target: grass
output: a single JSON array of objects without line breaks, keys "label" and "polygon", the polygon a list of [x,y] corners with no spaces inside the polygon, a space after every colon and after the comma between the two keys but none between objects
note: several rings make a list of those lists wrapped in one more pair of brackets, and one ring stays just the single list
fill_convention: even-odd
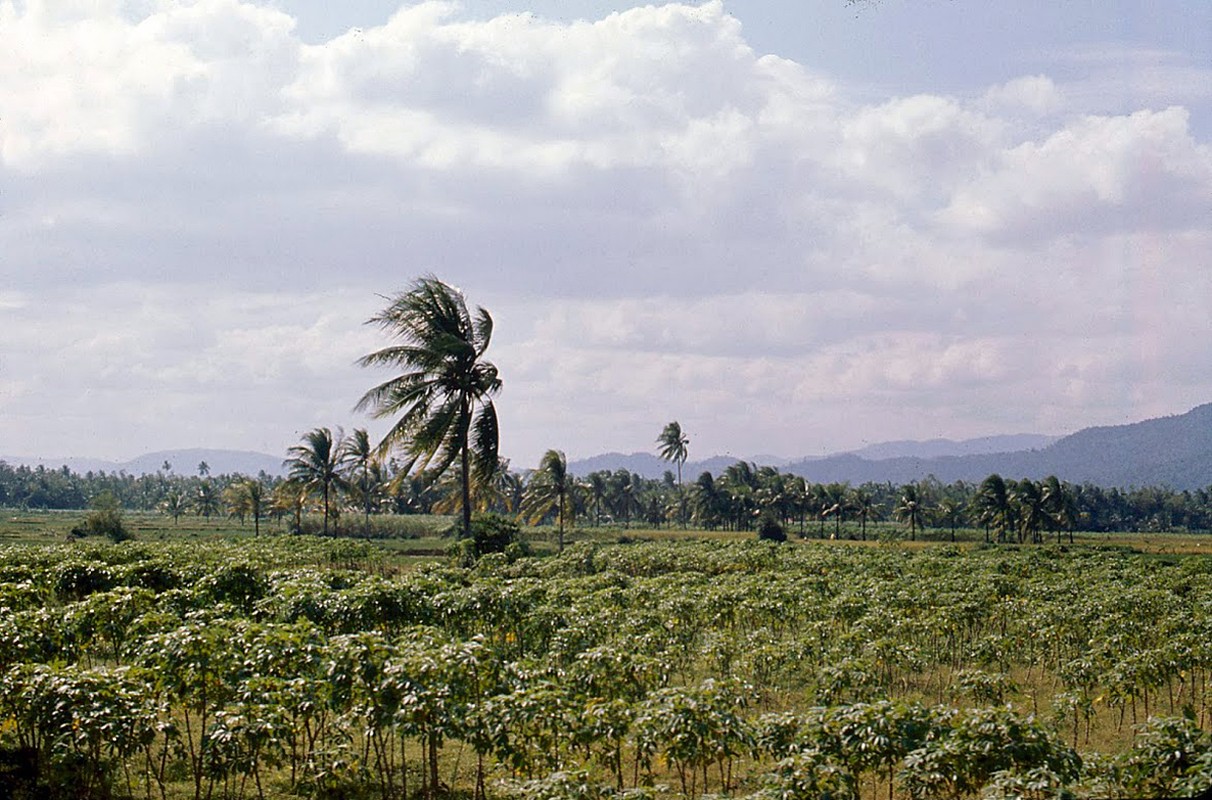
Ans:
[{"label": "grass", "polygon": [[[455,518],[441,515],[372,516],[372,538],[387,553],[408,563],[445,558],[453,539],[448,535]],[[216,515],[209,518],[187,515],[175,520],[157,512],[126,512],[122,515],[127,528],[136,539],[151,541],[248,538],[254,536],[254,523]],[[1212,534],[1205,532],[1079,532],[1074,535],[1074,546],[1116,548],[1162,557],[1212,554]],[[81,525],[89,512],[0,509],[0,544],[46,544],[71,540],[71,530]],[[634,541],[675,541],[690,540],[735,541],[755,538],[755,531],[707,530],[669,526],[658,528],[611,525],[568,529],[565,544],[587,541],[604,544]],[[930,528],[919,531],[912,542],[904,525],[889,523],[868,523],[865,541],[861,540],[858,525],[844,524],[836,541],[833,527],[826,525],[823,538],[839,546],[872,547],[894,545],[911,549],[924,549],[953,542],[950,529]],[[553,526],[523,527],[523,535],[536,553],[555,552],[556,533]],[[984,545],[985,535],[983,529],[962,528],[955,530],[955,545],[966,549]],[[789,542],[820,543],[820,527],[809,522],[801,541],[798,525],[787,526]],[[282,521],[261,520],[261,536],[287,536],[287,525]],[[361,516],[350,513],[340,521],[353,538],[361,538]],[[308,529],[320,527],[318,515],[304,519]],[[1055,534],[1046,534],[1045,543],[1055,545]],[[1063,535],[1061,546],[1069,546],[1067,534]]]}]

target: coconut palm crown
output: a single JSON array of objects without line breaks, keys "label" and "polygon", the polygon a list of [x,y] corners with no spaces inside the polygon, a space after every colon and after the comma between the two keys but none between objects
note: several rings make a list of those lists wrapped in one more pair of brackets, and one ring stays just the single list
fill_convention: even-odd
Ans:
[{"label": "coconut palm crown", "polygon": [[487,483],[497,469],[499,433],[496,411],[491,399],[502,387],[496,366],[484,359],[494,325],[489,313],[480,306],[471,314],[461,291],[428,274],[414,281],[408,290],[389,298],[389,305],[367,322],[380,327],[395,340],[394,344],[366,355],[357,362],[364,367],[384,366],[403,370],[400,374],[365,392],[355,409],[368,410],[375,418],[398,417],[377,448],[382,456],[396,447],[406,452],[405,472],[415,467],[440,475],[458,459],[462,475],[463,533],[470,536],[470,486],[472,479]]},{"label": "coconut palm crown", "polygon": [[664,428],[656,441],[660,446],[659,455],[662,459],[673,462],[677,465],[678,486],[681,487],[681,466],[687,460],[689,439],[685,434],[677,421],[670,421]]}]

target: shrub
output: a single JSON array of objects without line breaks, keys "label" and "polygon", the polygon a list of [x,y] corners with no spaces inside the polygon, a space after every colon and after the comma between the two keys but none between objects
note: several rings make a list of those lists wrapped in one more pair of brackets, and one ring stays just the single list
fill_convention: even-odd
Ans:
[{"label": "shrub", "polygon": [[489,553],[504,553],[510,545],[517,541],[520,528],[516,522],[500,515],[491,513],[476,514],[472,519],[471,526],[471,538],[477,557]]},{"label": "shrub", "polygon": [[88,515],[82,525],[72,529],[72,534],[78,537],[93,535],[104,535],[116,544],[134,538],[124,526],[120,504],[113,494],[107,491],[102,493],[95,498],[91,505],[92,510]]},{"label": "shrub", "polygon": [[768,541],[783,542],[787,541],[787,536],[780,522],[772,515],[764,514],[759,522],[757,535],[759,539]]}]

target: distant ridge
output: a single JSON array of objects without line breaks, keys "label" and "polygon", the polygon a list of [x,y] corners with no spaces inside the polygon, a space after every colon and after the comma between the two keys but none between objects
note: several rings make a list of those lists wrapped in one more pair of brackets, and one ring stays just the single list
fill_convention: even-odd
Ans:
[{"label": "distant ridge", "polygon": [[[1042,478],[1052,474],[1070,482],[1122,488],[1154,486],[1191,491],[1212,486],[1212,404],[1204,404],[1182,414],[1116,426],[1090,427],[1064,437],[1020,434],[961,440],[898,441],[871,445],[856,451],[790,461],[779,459],[770,465],[815,482],[880,483],[907,483],[932,475],[944,482],[979,481],[996,472],[1007,478]],[[570,462],[568,470],[579,477],[595,471],[625,469],[647,478],[659,478],[673,466],[652,453],[639,452],[630,454],[611,453]],[[717,475],[740,458],[718,456],[682,465],[683,481],[689,481],[705,470]],[[749,459],[761,466],[765,463],[759,458]]]},{"label": "distant ridge", "polygon": [[[593,472],[604,471],[614,472],[621,469],[638,474],[642,477],[652,479],[662,478],[666,470],[677,472],[675,465],[650,453],[636,452],[630,454],[614,453],[603,454],[569,462],[568,466],[569,472],[578,477],[583,477]],[[710,471],[716,475],[740,459],[727,456],[715,456],[708,459],[697,461],[688,461],[682,465],[683,481],[696,477],[704,471]]]},{"label": "distant ridge", "polygon": [[[855,451],[792,461],[774,456],[745,457],[759,466],[770,465],[815,482],[906,483],[932,475],[945,483],[982,480],[994,472],[1009,478],[1042,478],[1053,473],[1064,481],[1122,488],[1156,486],[1181,491],[1212,487],[1212,403],[1208,403],[1181,414],[1114,426],[1090,427],[1061,438],[1030,434],[1021,434],[955,441],[943,439],[876,443]],[[251,451],[207,449],[184,449],[150,453],[122,463],[95,459],[0,456],[6,464],[57,469],[65,465],[76,472],[122,472],[134,475],[156,473],[167,460],[176,475],[194,475],[201,460],[207,462],[213,475],[229,473],[283,475],[282,457]],[[656,480],[675,467],[652,453],[637,452],[629,454],[609,453],[568,462],[570,473],[582,477],[592,472],[625,470]],[[683,482],[691,482],[704,471],[720,474],[740,457],[716,456],[683,464]]]},{"label": "distant ridge", "polygon": [[212,449],[183,449],[149,453],[124,462],[118,462],[85,458],[56,458],[9,456],[0,456],[0,460],[12,466],[26,465],[32,467],[42,466],[52,470],[66,466],[76,473],[99,472],[115,473],[122,472],[132,475],[152,474],[160,471],[165,461],[171,464],[173,475],[196,475],[199,463],[205,461],[210,469],[210,474],[215,475],[236,473],[254,476],[263,471],[270,475],[283,475],[282,457],[251,451]]},{"label": "distant ridge", "polygon": [[[758,455],[750,457],[718,456],[685,463],[682,468],[683,481],[692,480],[705,471],[718,475],[737,461],[744,460],[760,466],[773,466],[785,471],[793,472],[807,464],[850,464],[857,460],[865,463],[904,458],[926,459],[938,457],[1013,451],[1044,447],[1056,442],[1059,437],[1033,434],[1016,434],[955,441],[941,438],[927,441],[908,440],[874,444],[855,451],[826,456],[791,459],[769,455]],[[652,479],[661,478],[666,470],[673,470],[675,466],[651,453],[641,451],[628,454],[613,452],[571,461],[568,469],[574,475],[582,477],[592,472],[625,470]]]},{"label": "distant ridge", "polygon": [[1042,478],[1052,474],[1069,482],[1121,488],[1156,486],[1180,490],[1194,490],[1212,486],[1212,404],[1203,404],[1184,414],[1122,425],[1086,428],[1042,448],[1023,451],[928,458],[912,457],[872,460],[849,454],[797,461],[785,469],[815,482],[882,482],[905,483],[933,475],[945,483],[980,480],[995,472],[1007,478]]},{"label": "distant ridge", "polygon": [[926,458],[1015,452],[1044,448],[1058,441],[1062,437],[1034,434],[1016,434],[984,437],[957,441],[941,438],[923,441],[895,441],[870,445],[848,453],[869,460],[881,460],[895,458]]}]

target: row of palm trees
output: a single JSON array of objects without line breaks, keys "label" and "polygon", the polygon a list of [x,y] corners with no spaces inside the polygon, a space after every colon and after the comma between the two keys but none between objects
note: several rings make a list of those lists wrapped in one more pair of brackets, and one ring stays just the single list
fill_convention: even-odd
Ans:
[{"label": "row of palm trees", "polygon": [[[559,450],[547,450],[534,472],[518,477],[498,455],[498,423],[493,398],[503,386],[495,366],[484,359],[493,331],[493,319],[482,306],[471,312],[461,291],[428,274],[390,299],[385,309],[367,321],[388,333],[393,343],[360,359],[361,366],[398,368],[402,372],[365,392],[355,408],[395,420],[383,440],[373,447],[364,429],[347,438],[324,427],[311,430],[288,454],[289,477],[278,492],[292,494],[297,521],[306,498],[317,498],[323,511],[323,532],[328,533],[335,496],[344,495],[361,509],[368,530],[370,514],[386,506],[460,514],[463,535],[470,535],[473,509],[513,513],[535,525],[547,521],[556,526],[559,546],[578,517],[599,525],[606,518],[629,527],[633,519],[659,525],[668,522],[705,528],[751,529],[763,518],[787,525],[797,523],[803,536],[811,519],[821,536],[830,522],[837,537],[847,517],[858,524],[858,535],[866,539],[868,523],[887,513],[907,526],[911,539],[932,520],[954,529],[967,523],[984,527],[987,538],[1039,541],[1043,529],[1072,531],[1080,517],[1074,488],[1056,479],[1008,481],[995,474],[974,488],[962,483],[942,492],[928,480],[899,487],[808,483],[804,478],[740,461],[717,477],[705,471],[687,490],[681,479],[690,441],[677,421],[668,423],[657,438],[660,456],[677,466],[662,482],[647,481],[625,470],[577,478],[569,473],[566,457]],[[401,454],[403,461],[384,463],[392,454]]]}]

